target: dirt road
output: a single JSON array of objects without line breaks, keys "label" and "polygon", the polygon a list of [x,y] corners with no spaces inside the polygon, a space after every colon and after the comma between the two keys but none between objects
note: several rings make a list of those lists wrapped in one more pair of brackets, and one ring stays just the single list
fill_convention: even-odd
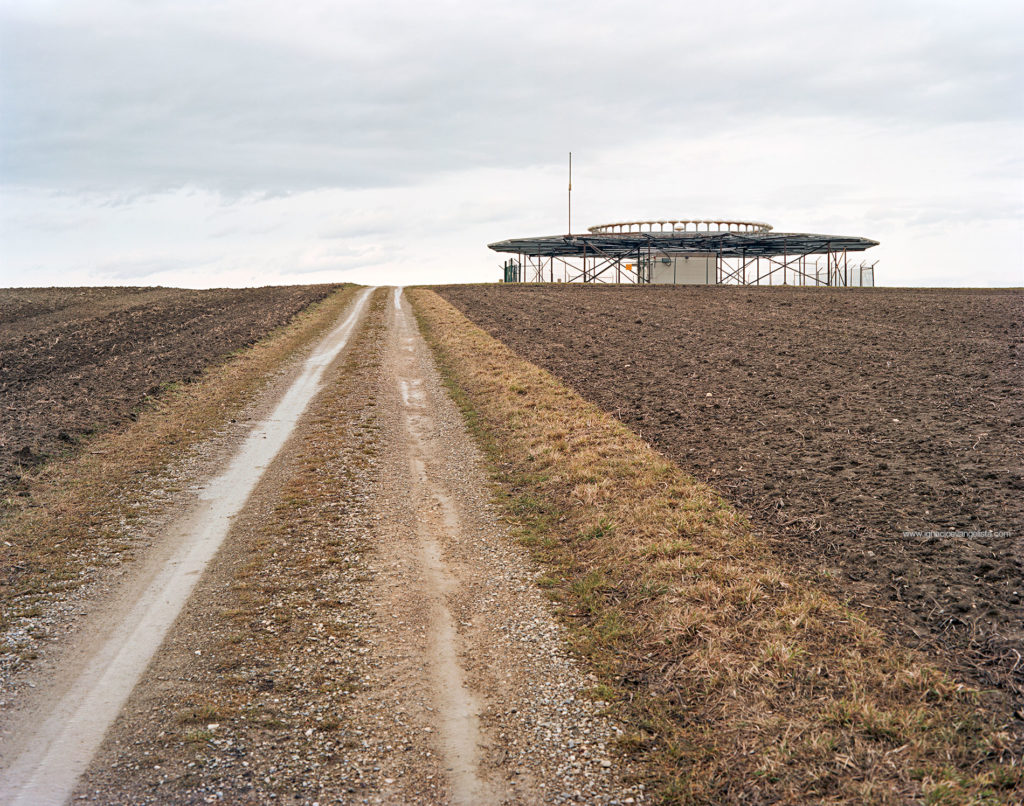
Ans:
[{"label": "dirt road", "polygon": [[[201,574],[187,603],[123,706],[112,698],[104,714],[119,713],[98,750],[79,748],[79,756],[93,759],[82,777],[58,748],[59,732],[27,721],[3,738],[3,791],[10,801],[32,792],[33,802],[158,803],[232,802],[359,803],[637,803],[645,800],[641,786],[624,783],[631,774],[612,753],[617,731],[603,704],[589,695],[594,683],[566,652],[564,635],[534,580],[538,572],[503,532],[495,516],[480,458],[442,385],[406,304],[394,290],[378,290],[340,356],[325,372],[323,388],[231,522],[221,546]],[[60,688],[40,678],[37,712],[60,703]],[[103,735],[99,713],[87,717],[92,734]],[[37,748],[11,765],[16,736],[18,748]],[[129,649],[141,635],[123,639]]]}]

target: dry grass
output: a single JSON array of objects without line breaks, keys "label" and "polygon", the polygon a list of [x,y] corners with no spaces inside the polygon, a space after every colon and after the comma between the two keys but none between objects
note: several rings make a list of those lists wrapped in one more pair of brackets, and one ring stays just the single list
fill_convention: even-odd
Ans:
[{"label": "dry grass", "polygon": [[646,760],[657,795],[666,803],[1019,803],[1024,789],[1019,761],[1012,757],[1011,738],[988,718],[981,693],[948,678],[919,655],[892,646],[856,613],[820,591],[787,575],[755,541],[747,521],[709,488],[693,480],[629,430],[479,329],[431,291],[413,288],[408,294],[454,395],[489,456],[511,521],[547,569],[543,584],[560,604],[579,648],[617,698],[616,711],[632,726],[623,747]]},{"label": "dry grass", "polygon": [[[135,422],[88,440],[74,457],[45,464],[28,480],[25,493],[5,499],[0,510],[0,633],[44,613],[45,606],[94,579],[98,568],[119,564],[133,548],[130,526],[146,514],[146,494],[169,481],[160,475],[189,448],[212,436],[258,394],[281,364],[316,341],[333,325],[356,291],[350,285],[300,314],[293,322],[249,348],[241,350],[206,371],[197,382],[171,385],[139,412]],[[0,647],[8,667],[32,655],[31,645]]]}]

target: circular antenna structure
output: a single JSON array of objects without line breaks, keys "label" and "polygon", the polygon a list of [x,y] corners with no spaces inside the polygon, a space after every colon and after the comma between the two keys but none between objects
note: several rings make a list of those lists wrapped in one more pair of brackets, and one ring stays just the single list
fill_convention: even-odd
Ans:
[{"label": "circular antenna structure", "polygon": [[668,232],[727,232],[766,233],[774,229],[771,225],[761,222],[741,221],[721,219],[681,219],[636,221],[607,224],[589,227],[588,231],[593,234],[632,234],[666,232],[666,226]]},{"label": "circular antenna structure", "polygon": [[490,250],[517,256],[506,260],[502,267],[505,282],[594,282],[691,285],[750,285],[873,286],[875,282],[875,263],[850,263],[850,256],[878,245],[877,241],[855,236],[775,231],[773,226],[763,222],[715,218],[668,218],[611,223],[589,227],[586,233],[515,238],[488,244]]}]

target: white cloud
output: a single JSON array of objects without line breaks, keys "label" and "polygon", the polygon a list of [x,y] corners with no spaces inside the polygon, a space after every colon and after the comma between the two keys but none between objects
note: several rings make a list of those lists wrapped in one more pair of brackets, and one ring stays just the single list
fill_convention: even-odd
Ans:
[{"label": "white cloud", "polygon": [[778,228],[862,235],[882,241],[880,279],[887,283],[1024,284],[1020,231],[1024,159],[1019,90],[1024,70],[1016,53],[1023,15],[1014,3],[981,2],[966,13],[955,3],[725,3],[712,6],[671,3],[519,3],[496,9],[470,2],[412,3],[96,2],[0,3],[0,136],[0,282],[131,282],[203,285],[350,279],[413,283],[493,279],[500,258],[484,248],[489,240],[562,231],[565,217],[564,152],[576,152],[576,227],[626,218],[718,215],[770,220]]}]

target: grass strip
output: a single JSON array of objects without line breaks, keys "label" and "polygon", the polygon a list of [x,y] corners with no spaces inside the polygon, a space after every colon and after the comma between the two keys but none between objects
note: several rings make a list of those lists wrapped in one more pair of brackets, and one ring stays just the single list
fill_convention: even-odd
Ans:
[{"label": "grass strip", "polygon": [[542,579],[572,629],[575,645],[601,679],[602,696],[614,698],[617,715],[631,726],[621,750],[640,756],[662,803],[680,803],[1019,803],[1024,785],[1010,734],[991,721],[982,693],[951,679],[918,654],[893,646],[858,614],[825,593],[787,574],[755,539],[748,522],[709,487],[694,480],[617,421],[471,323],[451,305],[426,288],[407,292],[450,390],[489,459],[501,502],[515,531],[548,571]]},{"label": "grass strip", "polygon": [[47,633],[38,623],[53,602],[66,599],[95,578],[101,568],[120,564],[134,547],[131,526],[147,513],[147,495],[162,486],[174,485],[166,471],[189,449],[213,436],[259,394],[282,364],[324,336],[354,297],[355,286],[347,286],[299,314],[293,321],[252,346],[238,350],[210,367],[194,382],[169,385],[139,410],[134,422],[86,440],[73,457],[49,462],[24,479],[23,493],[3,499],[0,516],[0,670],[9,672],[37,654],[38,639]]}]

